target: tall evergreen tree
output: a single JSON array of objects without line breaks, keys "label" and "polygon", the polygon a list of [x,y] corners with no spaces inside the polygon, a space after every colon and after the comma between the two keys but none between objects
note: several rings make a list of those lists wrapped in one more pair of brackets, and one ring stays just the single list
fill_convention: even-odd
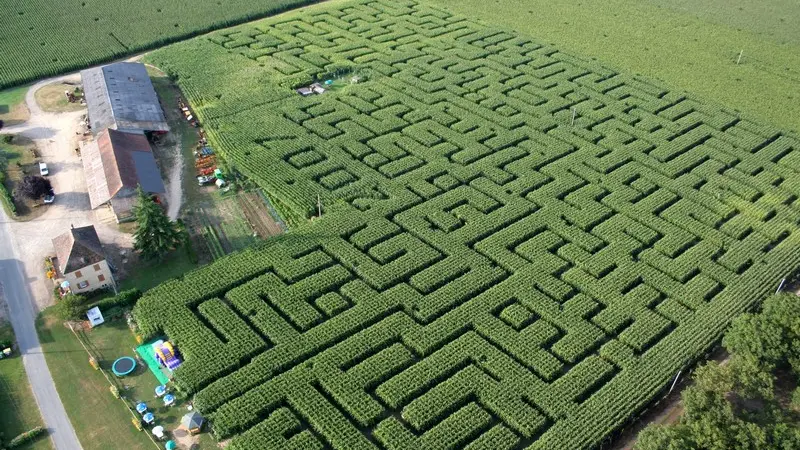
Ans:
[{"label": "tall evergreen tree", "polygon": [[170,221],[162,207],[153,201],[149,195],[139,186],[137,190],[137,202],[133,209],[134,214],[137,225],[134,235],[134,248],[146,259],[161,259],[169,252],[181,244],[184,236],[176,222]]}]

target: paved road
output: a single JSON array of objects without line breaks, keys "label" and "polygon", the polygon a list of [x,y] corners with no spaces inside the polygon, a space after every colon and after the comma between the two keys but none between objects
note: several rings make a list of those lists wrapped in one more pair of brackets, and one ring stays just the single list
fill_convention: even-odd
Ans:
[{"label": "paved road", "polygon": [[33,305],[33,301],[26,278],[23,266],[19,259],[16,244],[10,230],[10,221],[4,210],[0,207],[0,282],[1,292],[8,307],[9,315],[18,343],[30,384],[43,418],[44,423],[57,450],[78,450],[82,448],[58,395],[38,339],[34,322],[36,314]]}]

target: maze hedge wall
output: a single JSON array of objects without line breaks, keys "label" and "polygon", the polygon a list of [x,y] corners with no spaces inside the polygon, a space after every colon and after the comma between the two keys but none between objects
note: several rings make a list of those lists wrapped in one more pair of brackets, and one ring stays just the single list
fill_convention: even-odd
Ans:
[{"label": "maze hedge wall", "polygon": [[[324,448],[575,449],[593,447],[663,391],[675,374],[709,348],[734,316],[754,306],[798,265],[798,212],[800,143],[797,138],[651,83],[566,54],[513,32],[495,29],[410,1],[366,1],[333,5],[215,33],[160,50],[150,60],[177,78],[217,146],[238,168],[258,182],[294,222],[296,230],[152,290],[136,305],[135,315],[145,336],[167,333],[186,358],[175,379],[183,388],[197,393],[195,405],[211,417],[216,435],[234,438],[229,448]],[[287,86],[349,65],[371,80],[305,99]],[[306,222],[319,194],[326,208],[323,218]]]}]

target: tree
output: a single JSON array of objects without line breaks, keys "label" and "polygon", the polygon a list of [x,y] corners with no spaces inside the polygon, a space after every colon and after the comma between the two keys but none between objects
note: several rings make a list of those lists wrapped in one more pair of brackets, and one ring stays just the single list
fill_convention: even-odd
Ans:
[{"label": "tree", "polygon": [[[792,294],[770,296],[764,303],[762,311],[757,314],[746,314],[736,319],[722,341],[732,356],[726,365],[711,362],[698,368],[694,375],[695,383],[682,392],[683,414],[678,424],[666,426],[649,426],[640,433],[635,448],[639,450],[718,449],[800,449],[800,430],[794,422],[793,413],[776,398],[774,384],[777,368],[791,368],[796,376],[800,374],[800,298]],[[790,401],[800,403],[800,388]]]},{"label": "tree", "polygon": [[70,293],[68,294],[57,302],[55,308],[59,317],[63,320],[82,320],[88,308],[86,306],[84,297]]},{"label": "tree", "polygon": [[18,194],[33,200],[37,200],[52,192],[52,186],[49,180],[40,176],[36,176],[28,175],[30,176],[25,176],[17,188],[17,192]]},{"label": "tree", "polygon": [[137,202],[133,209],[134,214],[137,225],[134,235],[134,248],[146,259],[161,259],[165,254],[179,246],[183,242],[184,236],[176,222],[170,221],[162,207],[156,203],[139,186],[137,190]]}]

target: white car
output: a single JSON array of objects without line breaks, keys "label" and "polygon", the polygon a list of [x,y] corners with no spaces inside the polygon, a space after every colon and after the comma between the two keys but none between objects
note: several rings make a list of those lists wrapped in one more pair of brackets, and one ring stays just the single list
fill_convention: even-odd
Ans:
[{"label": "white car", "polygon": [[47,163],[41,162],[39,164],[39,168],[41,176],[48,176],[49,174],[49,170],[46,164]]},{"label": "white car", "polygon": [[53,191],[50,191],[50,193],[44,196],[43,201],[44,204],[50,204],[54,203],[55,197],[55,195]]}]

